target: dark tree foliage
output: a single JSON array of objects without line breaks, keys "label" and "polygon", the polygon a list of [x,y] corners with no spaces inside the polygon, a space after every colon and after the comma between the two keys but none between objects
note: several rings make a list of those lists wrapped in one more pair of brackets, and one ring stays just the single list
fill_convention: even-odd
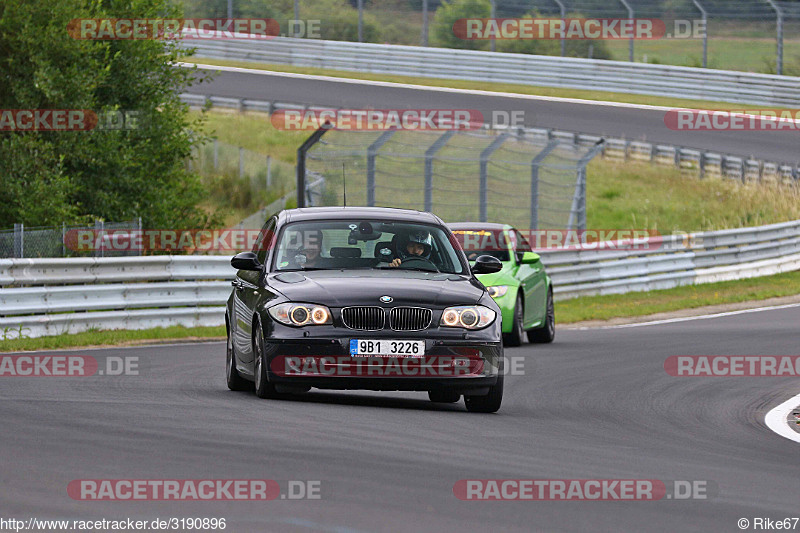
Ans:
[{"label": "dark tree foliage", "polygon": [[200,136],[202,123],[190,119],[187,106],[181,103],[178,96],[195,78],[191,70],[172,66],[187,54],[164,40],[82,40],[71,38],[66,27],[73,18],[180,18],[181,12],[168,0],[3,0],[0,4],[0,109],[84,109],[101,113],[111,111],[138,111],[140,128],[132,130],[99,130],[67,132],[0,132],[0,228],[20,221],[28,225],[43,225],[91,219],[125,220],[140,216],[147,227],[195,227],[214,222],[199,206],[206,196],[199,177],[185,169],[185,159]]}]

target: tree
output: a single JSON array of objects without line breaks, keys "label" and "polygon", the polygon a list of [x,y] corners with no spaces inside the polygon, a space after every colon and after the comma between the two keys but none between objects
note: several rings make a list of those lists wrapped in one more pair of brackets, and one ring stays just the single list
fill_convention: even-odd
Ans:
[{"label": "tree", "polygon": [[452,0],[448,1],[443,1],[441,5],[436,11],[432,28],[433,39],[436,45],[441,47],[480,50],[488,50],[490,46],[489,40],[466,40],[454,35],[453,26],[459,19],[472,18],[489,18],[491,14],[491,4],[489,0]]},{"label": "tree", "polygon": [[206,196],[199,177],[185,169],[184,162],[192,147],[201,137],[202,122],[190,119],[187,106],[180,102],[179,94],[194,82],[194,72],[173,65],[187,55],[173,43],[157,40],[81,40],[70,37],[66,27],[71,20],[85,18],[180,18],[180,13],[169,0],[4,0],[0,7],[0,100],[4,109],[84,109],[101,113],[116,110],[139,112],[139,130],[99,130],[67,132],[0,132],[0,186],[6,205],[0,211],[0,228],[22,221],[28,225],[48,224],[96,217],[108,220],[121,220],[141,216],[146,226],[189,227],[209,223],[209,216],[198,206]]}]

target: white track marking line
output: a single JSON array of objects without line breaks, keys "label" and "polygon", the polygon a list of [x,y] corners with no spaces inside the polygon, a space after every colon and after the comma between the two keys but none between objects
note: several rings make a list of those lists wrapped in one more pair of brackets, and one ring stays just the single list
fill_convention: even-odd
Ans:
[{"label": "white track marking line", "polygon": [[771,430],[781,436],[793,441],[800,443],[800,434],[792,429],[787,422],[787,417],[791,411],[800,405],[800,393],[792,398],[777,406],[768,412],[765,417],[765,423]]},{"label": "white track marking line", "polygon": [[[622,108],[664,112],[685,109],[698,109],[690,106],[673,106],[673,107],[582,99],[490,91],[421,85],[350,78],[292,73],[257,69],[179,62],[175,64],[181,67],[191,67],[195,66],[201,69],[250,74],[276,76],[291,78],[333,82],[349,84],[409,89],[415,90],[507,98],[598,106]],[[774,121],[800,124],[800,120],[783,117],[776,117]],[[731,116],[743,117],[760,116],[744,112],[730,112]],[[737,104],[730,103],[730,109],[736,109]],[[559,87],[546,87],[556,89]]]},{"label": "white track marking line", "polygon": [[747,309],[703,315],[689,316],[635,323],[607,326],[587,327],[575,328],[579,330],[612,329],[638,327],[666,324],[696,320],[709,319],[724,317],[742,314],[783,309],[789,308],[800,307],[800,303],[793,303],[774,306]]}]

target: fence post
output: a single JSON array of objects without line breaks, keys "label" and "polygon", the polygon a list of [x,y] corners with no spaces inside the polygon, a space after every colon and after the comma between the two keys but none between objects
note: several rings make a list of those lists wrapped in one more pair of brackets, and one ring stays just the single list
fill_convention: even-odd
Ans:
[{"label": "fence post", "polygon": [[[560,9],[560,14],[563,21],[566,17],[566,10],[565,6],[561,0],[553,0],[558,5]],[[565,39],[562,32],[560,40],[560,51],[561,57],[565,57]],[[588,57],[591,58],[591,52]],[[591,49],[591,43],[590,46]]]},{"label": "fence post", "polygon": [[24,258],[24,223],[14,223],[14,258]]},{"label": "fence post", "polygon": [[61,241],[62,245],[62,257],[66,257],[66,245],[65,241],[66,237],[66,227],[65,222],[62,222],[62,237]]},{"label": "fence post", "polygon": [[530,230],[538,229],[538,201],[539,197],[538,190],[538,184],[539,178],[538,173],[540,164],[558,145],[560,141],[557,139],[552,139],[543,150],[532,159],[531,164],[531,183],[530,206]]},{"label": "fence post", "polygon": [[218,163],[219,147],[219,143],[217,138],[216,137],[213,141],[213,168],[216,172],[218,169]]},{"label": "fence post", "polygon": [[428,0],[422,0],[422,19],[421,42],[421,46],[426,47],[428,46]]},{"label": "fence post", "polygon": [[267,155],[267,168],[266,183],[267,191],[271,190],[272,184],[271,162],[271,156]]},{"label": "fence post", "polygon": [[707,13],[698,0],[692,0],[695,6],[697,7],[701,14],[701,19],[703,22],[703,55],[702,64],[703,68],[707,68],[707,56],[708,34],[707,17]]},{"label": "fence post", "polygon": [[366,169],[367,175],[367,206],[375,206],[375,159],[379,150],[391,137],[398,130],[392,129],[385,132],[373,143],[367,148],[367,165]]},{"label": "fence post", "polygon": [[424,200],[425,206],[424,210],[428,212],[432,211],[433,176],[433,158],[436,152],[443,147],[454,134],[455,130],[448,130],[435,141],[425,152],[425,193]]},{"label": "fence post", "polygon": [[[490,14],[490,18],[495,20],[496,16],[496,0],[490,0],[490,7],[491,5]],[[496,52],[496,39],[493,33],[491,40],[491,46],[490,48],[491,52]]]},{"label": "fence post", "polygon": [[292,32],[292,37],[299,37],[298,32],[298,28],[299,24],[298,23],[300,15],[299,12],[299,0],[294,0],[294,18]]},{"label": "fence post", "polygon": [[320,140],[320,139],[330,127],[330,123],[326,122],[306,139],[297,150],[296,181],[297,207],[301,208],[306,206],[305,179],[306,169],[305,167],[307,151]]},{"label": "fence post", "polygon": [[574,229],[575,219],[577,214],[577,223],[579,231],[585,231],[587,223],[586,218],[586,167],[591,160],[595,157],[598,152],[602,150],[606,140],[602,137],[578,162],[578,173],[574,195],[567,226],[569,230]]},{"label": "fence post", "polygon": [[363,0],[357,0],[358,16],[358,42],[363,42]]},{"label": "fence post", "polygon": [[243,155],[244,149],[241,147],[239,147],[239,167],[238,172],[239,178],[242,178],[244,174],[244,168]]},{"label": "fence post", "polygon": [[782,75],[783,65],[783,10],[776,4],[774,0],[767,0],[767,1],[776,13],[777,35],[776,34],[777,45],[776,71],[778,75]]},{"label": "fence post", "polygon": [[[629,62],[634,62],[634,40],[632,36],[629,40]],[[628,11],[629,19],[634,19],[634,12],[632,8],[629,3],[625,0],[619,0]]]},{"label": "fence post", "polygon": [[480,157],[480,183],[479,202],[480,222],[488,222],[488,161],[491,154],[499,148],[509,135],[505,133],[496,138],[490,145],[481,152]]}]

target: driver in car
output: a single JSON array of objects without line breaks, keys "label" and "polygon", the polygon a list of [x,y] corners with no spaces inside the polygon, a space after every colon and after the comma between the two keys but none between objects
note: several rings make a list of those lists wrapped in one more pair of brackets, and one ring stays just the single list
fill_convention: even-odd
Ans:
[{"label": "driver in car", "polygon": [[414,230],[398,239],[397,248],[397,256],[388,266],[395,267],[400,266],[403,261],[414,258],[421,258],[429,260],[432,248],[432,239],[429,232],[422,230]]}]

